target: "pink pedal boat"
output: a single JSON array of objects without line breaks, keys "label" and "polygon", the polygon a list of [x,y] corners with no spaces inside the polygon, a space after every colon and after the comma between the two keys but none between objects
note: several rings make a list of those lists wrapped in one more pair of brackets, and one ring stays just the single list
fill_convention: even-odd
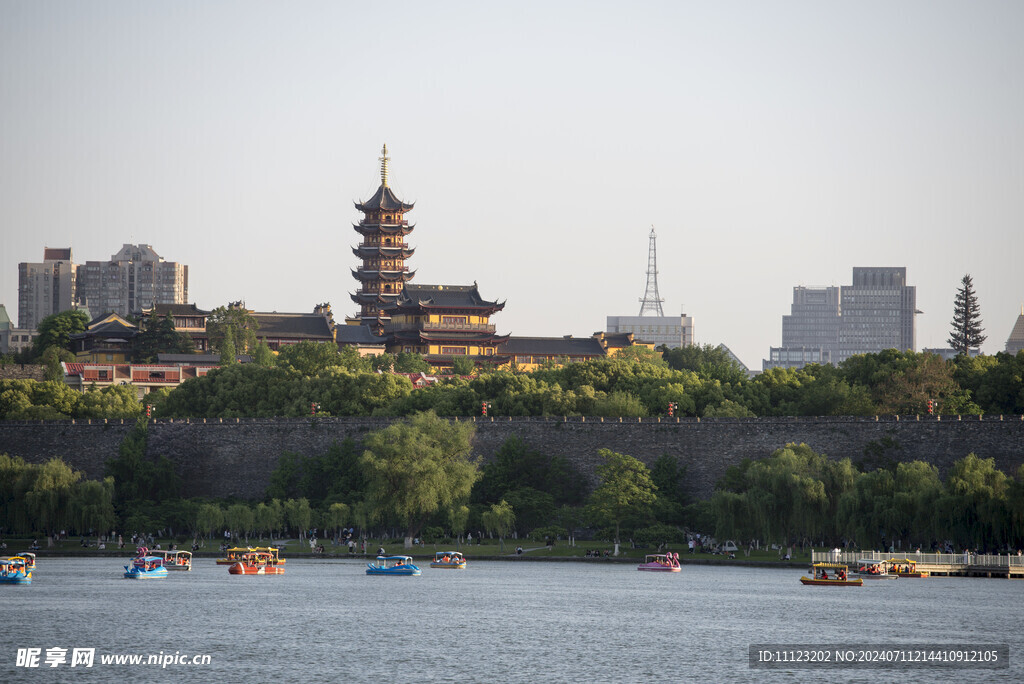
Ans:
[{"label": "pink pedal boat", "polygon": [[654,554],[645,556],[645,562],[639,565],[637,569],[641,571],[672,572],[681,572],[681,566],[678,553],[668,553],[666,554]]}]

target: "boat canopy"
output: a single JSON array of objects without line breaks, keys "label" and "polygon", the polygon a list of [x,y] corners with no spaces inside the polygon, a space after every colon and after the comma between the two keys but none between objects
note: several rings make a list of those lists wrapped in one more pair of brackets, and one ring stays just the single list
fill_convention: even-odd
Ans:
[{"label": "boat canopy", "polygon": [[812,564],[814,568],[824,568],[847,569],[847,565],[840,563],[822,562]]}]

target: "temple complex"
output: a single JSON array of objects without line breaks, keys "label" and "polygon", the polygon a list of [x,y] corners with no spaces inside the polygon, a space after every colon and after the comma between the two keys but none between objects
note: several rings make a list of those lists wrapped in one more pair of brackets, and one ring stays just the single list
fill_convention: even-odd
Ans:
[{"label": "temple complex", "polygon": [[362,260],[362,265],[351,273],[361,285],[351,298],[361,307],[356,317],[346,320],[347,323],[367,325],[378,334],[382,333],[388,321],[387,307],[399,299],[404,284],[414,277],[414,272],[410,272],[404,262],[415,252],[405,243],[405,238],[416,226],[410,226],[404,216],[414,205],[400,201],[388,186],[388,158],[386,144],[381,151],[381,185],[369,200],[354,204],[364,217],[354,228],[362,237],[361,243],[351,251]]},{"label": "temple complex", "polygon": [[391,317],[387,330],[389,340],[388,347],[390,352],[410,352],[419,354],[434,368],[449,368],[456,357],[465,357],[477,364],[485,362],[500,364],[504,359],[497,358],[497,348],[509,338],[497,335],[488,317],[504,308],[504,302],[483,300],[475,283],[469,286],[433,285],[405,285],[399,298],[384,310]]}]

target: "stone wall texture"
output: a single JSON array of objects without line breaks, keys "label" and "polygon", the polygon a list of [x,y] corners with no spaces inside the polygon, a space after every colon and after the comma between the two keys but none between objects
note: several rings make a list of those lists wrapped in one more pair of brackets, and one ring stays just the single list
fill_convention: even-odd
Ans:
[{"label": "stone wall texture", "polygon": [[[804,443],[834,459],[848,457],[856,463],[881,450],[884,458],[903,461],[922,460],[936,465],[943,476],[952,463],[972,452],[982,458],[993,458],[998,468],[1010,475],[1024,462],[1024,420],[1021,416],[949,417],[888,416],[873,418],[635,419],[568,418],[530,419],[519,418],[469,419],[476,427],[474,450],[486,463],[508,438],[516,435],[535,450],[567,457],[593,484],[601,447],[631,455],[650,465],[663,454],[671,455],[687,468],[688,485],[693,496],[707,497],[727,467],[748,458],[758,459],[789,443]],[[186,496],[261,498],[280,456],[286,451],[315,456],[349,437],[359,443],[367,432],[385,428],[390,419],[366,418],[297,419],[161,420],[150,423],[148,455],[169,457],[183,479]],[[101,478],[105,461],[117,455],[119,444],[133,427],[132,421],[94,421],[0,422],[0,451],[37,464],[57,455],[91,478]]]}]

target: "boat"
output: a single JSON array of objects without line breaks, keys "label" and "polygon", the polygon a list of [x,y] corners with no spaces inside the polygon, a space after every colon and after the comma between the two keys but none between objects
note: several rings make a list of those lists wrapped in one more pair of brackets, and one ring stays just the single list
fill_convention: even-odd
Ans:
[{"label": "boat", "polygon": [[378,556],[375,563],[367,563],[366,575],[390,575],[413,576],[421,575],[421,571],[419,567],[412,563],[412,558],[408,556]]},{"label": "boat", "polygon": [[640,571],[673,572],[680,572],[681,568],[678,553],[669,553],[665,554],[650,554],[645,556],[645,561],[636,567]]},{"label": "boat", "polygon": [[430,564],[430,568],[465,569],[467,564],[463,555],[457,551],[439,551],[435,553],[434,559]]},{"label": "boat", "polygon": [[0,560],[0,584],[14,584],[19,585],[30,584],[32,580],[32,570],[23,556],[14,556]]},{"label": "boat", "polygon": [[857,570],[853,573],[864,579],[871,580],[894,580],[900,578],[896,575],[888,572],[886,561],[869,559],[862,559],[857,561]]},{"label": "boat", "polygon": [[192,556],[191,552],[182,550],[154,550],[149,552],[151,555],[158,556],[164,559],[164,567],[169,571],[190,571],[192,563]]},{"label": "boat", "polygon": [[929,576],[929,571],[922,571],[917,569],[917,562],[906,558],[894,558],[887,559],[888,572],[899,577],[910,578],[925,578]]},{"label": "boat", "polygon": [[26,567],[30,570],[34,570],[36,566],[36,554],[32,552],[21,552],[13,558],[20,558],[24,559]]},{"label": "boat", "polygon": [[801,576],[800,581],[805,585],[832,586],[863,586],[863,579],[859,577],[852,579],[848,579],[848,569],[846,565],[837,563],[820,562],[813,564],[811,570],[813,577]]},{"label": "boat", "polygon": [[270,554],[275,564],[282,564],[286,563],[286,559],[280,558],[280,549],[277,547],[255,547],[250,550],[257,551],[266,552]]},{"label": "boat", "polygon": [[231,565],[228,570],[231,575],[262,575],[283,574],[285,570],[270,552],[263,550],[253,550],[242,554],[240,559]]},{"label": "boat", "polygon": [[164,564],[164,560],[161,556],[145,555],[139,555],[133,559],[130,565],[124,566],[125,570],[124,577],[130,579],[157,579],[167,577],[168,572]]},{"label": "boat", "polygon": [[226,557],[217,559],[215,564],[222,565],[232,565],[240,560],[244,554],[256,550],[251,547],[234,547],[226,550]]}]

